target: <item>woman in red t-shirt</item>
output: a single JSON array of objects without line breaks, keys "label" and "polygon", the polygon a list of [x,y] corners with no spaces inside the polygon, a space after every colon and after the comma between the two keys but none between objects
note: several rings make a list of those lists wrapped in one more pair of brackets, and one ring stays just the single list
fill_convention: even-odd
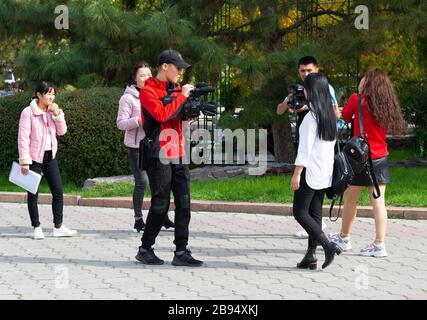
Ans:
[{"label": "woman in red t-shirt", "polygon": [[[351,250],[350,231],[356,215],[356,205],[363,187],[368,187],[375,219],[376,235],[374,242],[361,249],[360,255],[367,256],[383,257],[387,256],[384,242],[387,223],[387,213],[385,205],[385,196],[386,184],[390,182],[389,166],[387,157],[388,153],[386,139],[386,133],[397,134],[403,133],[406,128],[406,123],[402,115],[399,103],[390,80],[386,73],[379,69],[374,69],[367,72],[361,81],[358,88],[362,98],[362,113],[364,130],[371,149],[374,170],[382,195],[376,200],[372,196],[374,185],[369,172],[365,171],[355,176],[351,186],[344,192],[344,205],[341,232],[329,235],[331,240],[340,246],[343,251]],[[349,123],[354,117],[354,135],[360,135],[358,108],[358,94],[353,94],[342,111],[342,118]]]}]

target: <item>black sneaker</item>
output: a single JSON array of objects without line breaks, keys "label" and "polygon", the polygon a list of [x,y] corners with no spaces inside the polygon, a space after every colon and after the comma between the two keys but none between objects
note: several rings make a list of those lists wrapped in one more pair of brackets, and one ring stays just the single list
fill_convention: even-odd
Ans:
[{"label": "black sneaker", "polygon": [[141,219],[135,220],[134,228],[138,233],[142,231],[144,231],[145,225],[145,224],[142,218]]},{"label": "black sneaker", "polygon": [[168,218],[166,218],[166,220],[162,227],[162,230],[169,230],[170,228],[170,231],[174,230],[175,226],[175,224]]},{"label": "black sneaker", "polygon": [[135,258],[140,262],[144,264],[153,265],[160,265],[164,264],[164,261],[159,258],[155,255],[154,250],[151,248],[149,249],[143,253],[139,250]]},{"label": "black sneaker", "polygon": [[177,266],[182,266],[199,267],[203,265],[203,261],[197,260],[192,257],[191,252],[191,251],[187,249],[184,254],[178,256],[177,254],[176,256],[176,250],[172,263],[172,265]]}]

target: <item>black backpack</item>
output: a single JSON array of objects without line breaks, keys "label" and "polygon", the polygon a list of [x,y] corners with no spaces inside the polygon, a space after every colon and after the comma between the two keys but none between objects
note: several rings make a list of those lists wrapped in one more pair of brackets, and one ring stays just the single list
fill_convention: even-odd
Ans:
[{"label": "black backpack", "polygon": [[[361,96],[358,94],[358,107],[360,131],[360,136],[354,136],[345,143],[342,152],[338,142],[338,153],[334,158],[334,162],[332,184],[326,191],[326,196],[332,201],[329,213],[329,217],[331,221],[336,221],[339,217],[344,191],[349,187],[353,180],[354,176],[360,173],[364,170],[369,170],[376,190],[373,193],[373,197],[376,199],[380,197],[380,192],[376,177],[373,168],[371,153],[369,144],[365,136],[364,131],[362,112]],[[339,208],[337,216],[335,220],[332,220],[332,212],[335,201],[340,198]]]}]

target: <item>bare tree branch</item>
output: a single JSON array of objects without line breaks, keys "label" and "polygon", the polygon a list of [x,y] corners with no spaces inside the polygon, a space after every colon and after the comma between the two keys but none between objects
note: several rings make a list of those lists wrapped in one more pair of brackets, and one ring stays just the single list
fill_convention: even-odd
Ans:
[{"label": "bare tree branch", "polygon": [[261,17],[260,18],[250,21],[239,26],[233,28],[220,30],[215,32],[211,32],[210,31],[209,36],[219,36],[226,35],[224,36],[230,35],[246,27],[255,25],[261,22],[261,21],[265,18]]},{"label": "bare tree branch", "polygon": [[[347,15],[342,12],[333,10],[323,10],[319,11],[313,12],[293,24],[293,25],[284,29],[278,30],[276,36],[280,38],[291,32],[299,27],[312,18],[324,15],[328,15],[335,16],[344,17]],[[210,32],[208,36],[227,36],[236,37],[232,35],[238,32],[242,29],[249,26],[253,26],[260,23],[266,17],[260,17],[260,18],[253,20],[236,27],[228,29],[220,30],[216,32]]]},{"label": "bare tree branch", "polygon": [[303,18],[294,23],[292,26],[282,29],[278,31],[277,36],[280,37],[280,38],[293,31],[302,25],[307,21],[315,17],[321,16],[324,15],[330,15],[335,16],[344,17],[347,15],[342,12],[331,10],[324,10],[320,11],[312,12]]}]

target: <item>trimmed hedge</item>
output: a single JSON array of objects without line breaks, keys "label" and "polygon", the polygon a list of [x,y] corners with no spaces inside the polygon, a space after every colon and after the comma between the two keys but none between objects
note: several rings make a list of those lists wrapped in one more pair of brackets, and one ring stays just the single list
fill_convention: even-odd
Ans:
[{"label": "trimmed hedge", "polygon": [[416,144],[419,146],[419,153],[421,157],[427,157],[427,118],[425,114],[427,110],[427,90],[425,82],[421,81],[418,82],[414,81],[407,81],[402,84],[400,92],[400,97],[402,108],[405,114],[405,118],[411,123],[415,125],[414,131]]},{"label": "trimmed hedge", "polygon": [[[67,133],[62,137],[58,137],[59,147],[57,157],[63,179],[81,185],[86,178],[131,174],[123,141],[123,132],[116,128],[116,119],[118,107],[118,102],[124,90],[115,87],[113,88],[96,88],[79,90],[63,93],[59,92],[55,101],[64,112],[68,128]],[[24,93],[12,96],[0,98],[0,145],[2,151],[0,157],[0,174],[7,175],[12,161],[17,161],[19,157],[17,149],[17,139],[18,125],[21,111],[28,105],[31,94]]]}]

